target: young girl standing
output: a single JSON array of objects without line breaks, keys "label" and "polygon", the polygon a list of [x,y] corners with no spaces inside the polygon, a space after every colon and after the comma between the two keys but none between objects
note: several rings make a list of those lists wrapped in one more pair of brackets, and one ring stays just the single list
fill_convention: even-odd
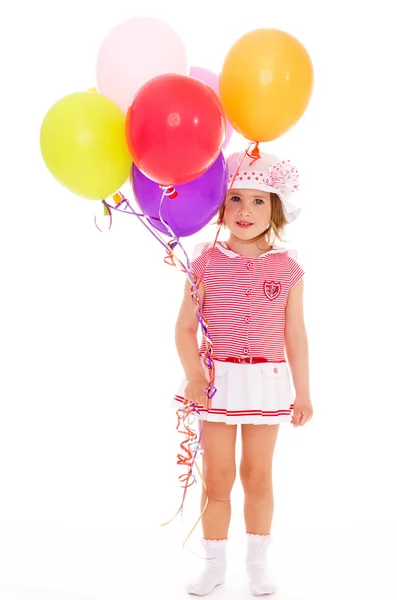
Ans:
[{"label": "young girl standing", "polygon": [[[273,594],[276,588],[266,573],[266,555],[271,536],[273,512],[272,463],[280,423],[292,423],[296,427],[304,425],[313,415],[309,385],[308,344],[303,312],[303,270],[294,257],[294,252],[275,245],[273,240],[280,239],[284,226],[296,218],[300,211],[291,201],[291,195],[298,187],[298,173],[290,163],[265,154],[258,157],[237,153],[228,158],[229,186],[219,219],[229,231],[228,241],[202,245],[192,264],[192,270],[200,280],[199,292],[213,347],[216,392],[211,401],[205,390],[208,386],[207,370],[204,364],[205,340],[199,348],[197,341],[198,323],[191,296],[191,286],[188,280],[176,325],[176,346],[186,378],[174,400],[180,406],[186,400],[196,405],[202,429],[201,445],[203,449],[203,476],[207,490],[202,496],[202,509],[208,503],[202,519],[203,541],[207,559],[204,570],[195,581],[187,586],[188,593],[204,596],[224,582],[226,567],[226,550],[231,512],[230,497],[236,474],[235,450],[237,426],[241,425],[242,454],[240,465],[240,476],[244,491],[244,514],[247,537],[246,567],[253,595]],[[293,397],[290,373],[295,391]]]}]

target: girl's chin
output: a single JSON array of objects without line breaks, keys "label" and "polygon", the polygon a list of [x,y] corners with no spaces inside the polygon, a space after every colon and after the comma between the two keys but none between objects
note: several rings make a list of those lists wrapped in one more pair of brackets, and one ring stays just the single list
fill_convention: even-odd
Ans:
[{"label": "girl's chin", "polygon": [[244,239],[248,239],[256,237],[258,234],[257,229],[255,226],[245,227],[247,228],[237,226],[233,226],[235,227],[230,228],[231,233],[236,237]]}]

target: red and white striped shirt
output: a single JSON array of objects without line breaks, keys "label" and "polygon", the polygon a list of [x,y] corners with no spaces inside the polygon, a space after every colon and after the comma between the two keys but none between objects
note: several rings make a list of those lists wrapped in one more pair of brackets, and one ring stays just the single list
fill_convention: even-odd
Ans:
[{"label": "red and white striped shirt", "polygon": [[[228,357],[261,357],[273,362],[285,361],[284,341],[285,313],[288,293],[304,275],[304,271],[291,255],[296,253],[292,250],[274,247],[271,251],[254,258],[243,256],[233,251],[223,242],[217,242],[211,256],[212,244],[203,244],[198,247],[200,253],[192,262],[192,270],[198,277],[202,276],[205,292],[203,307],[203,315],[208,323],[208,328],[213,346],[213,357],[223,360]],[[205,354],[206,348],[204,340],[201,341],[200,354]]]}]

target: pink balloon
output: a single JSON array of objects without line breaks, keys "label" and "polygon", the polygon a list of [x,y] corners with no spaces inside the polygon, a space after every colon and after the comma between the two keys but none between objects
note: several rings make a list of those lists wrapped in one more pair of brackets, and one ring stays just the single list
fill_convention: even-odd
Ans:
[{"label": "pink balloon", "polygon": [[[219,75],[207,69],[200,67],[196,66],[192,66],[190,69],[189,75],[198,79],[210,86],[215,92],[220,99],[219,84]],[[228,119],[226,117],[226,135],[224,145],[223,143],[223,148],[226,148],[230,141],[234,130],[233,129]]]},{"label": "pink balloon", "polygon": [[188,62],[185,47],[181,38],[168,24],[156,18],[148,17],[134,17],[120,24],[113,29],[104,40],[97,56],[96,75],[98,92],[113,100],[125,113],[135,94],[140,88],[144,84],[155,76],[172,73],[184,75],[188,75]]}]

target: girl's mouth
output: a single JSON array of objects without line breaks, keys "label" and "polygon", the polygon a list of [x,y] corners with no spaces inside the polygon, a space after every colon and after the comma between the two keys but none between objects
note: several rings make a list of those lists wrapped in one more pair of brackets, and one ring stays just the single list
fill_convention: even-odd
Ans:
[{"label": "girl's mouth", "polygon": [[253,225],[253,223],[245,222],[236,222],[237,226],[241,227],[242,228],[248,228]]}]

